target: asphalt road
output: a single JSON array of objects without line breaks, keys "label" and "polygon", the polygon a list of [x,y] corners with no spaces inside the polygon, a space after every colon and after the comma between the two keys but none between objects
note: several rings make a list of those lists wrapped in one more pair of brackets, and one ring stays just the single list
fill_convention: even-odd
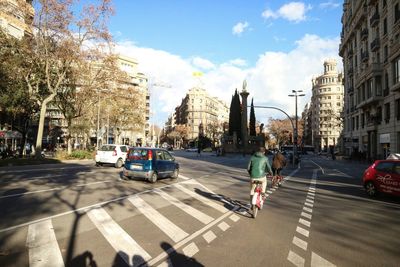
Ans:
[{"label": "asphalt road", "polygon": [[248,176],[245,170],[249,158],[236,155],[217,157],[210,153],[203,153],[199,158],[196,153],[178,151],[174,153],[181,166],[180,178],[176,179],[163,179],[154,184],[139,180],[121,180],[121,170],[110,166],[96,167],[92,161],[74,162],[52,165],[30,166],[14,168],[0,168],[0,266],[135,266],[140,265],[163,266],[399,266],[400,228],[400,199],[387,196],[370,199],[364,194],[360,179],[366,165],[341,161],[334,161],[316,156],[308,156],[303,158],[299,168],[290,166],[284,170],[285,182],[280,188],[269,188],[266,204],[255,220],[245,208],[249,198],[249,187]]}]

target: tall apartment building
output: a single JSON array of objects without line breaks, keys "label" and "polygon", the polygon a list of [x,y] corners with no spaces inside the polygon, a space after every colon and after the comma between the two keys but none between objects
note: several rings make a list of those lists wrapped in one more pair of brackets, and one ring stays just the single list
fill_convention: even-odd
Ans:
[{"label": "tall apartment building", "polygon": [[202,123],[204,133],[206,136],[211,137],[213,131],[217,130],[222,133],[223,129],[223,123],[229,121],[229,108],[225,103],[217,98],[210,96],[205,89],[198,87],[194,87],[188,91],[187,95],[183,99],[180,106],[175,109],[175,124],[181,124],[187,126],[189,130],[189,134],[188,138],[193,140],[199,136],[199,127]]},{"label": "tall apartment building", "polygon": [[20,39],[26,34],[32,34],[32,30],[31,26],[34,16],[34,9],[32,5],[32,0],[0,0],[0,27],[7,33],[15,37]]},{"label": "tall apartment building", "polygon": [[334,147],[338,145],[338,140],[342,132],[341,113],[343,109],[343,97],[344,93],[343,84],[343,73],[338,73],[336,60],[327,60],[323,63],[324,69],[324,74],[312,79],[312,92],[311,105],[312,109],[311,122],[311,136],[312,146],[318,151],[326,151],[332,146]]},{"label": "tall apartment building", "polygon": [[[150,120],[150,97],[148,83],[148,78],[142,73],[138,72],[138,63],[135,59],[125,56],[119,55],[118,62],[120,69],[126,72],[130,78],[130,83],[129,85],[134,87],[138,97],[140,98],[138,102],[143,104],[143,106],[138,108],[143,108],[143,112],[141,114],[143,117],[144,124],[137,127],[137,130],[127,129],[122,128],[121,136],[120,140],[116,140],[117,142],[138,145],[145,145],[147,136],[149,135],[150,129],[149,118]],[[139,107],[132,107],[133,110]]]},{"label": "tall apartment building", "polygon": [[369,159],[385,158],[390,152],[400,152],[400,146],[400,20],[400,0],[362,0],[353,1],[345,0],[343,6],[341,42],[339,52],[343,59],[345,76],[345,90],[344,129],[346,153],[349,154],[361,152]]}]

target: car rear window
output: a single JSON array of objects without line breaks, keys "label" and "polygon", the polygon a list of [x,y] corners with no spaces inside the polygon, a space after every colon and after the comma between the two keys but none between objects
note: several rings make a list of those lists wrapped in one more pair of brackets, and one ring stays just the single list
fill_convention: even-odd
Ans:
[{"label": "car rear window", "polygon": [[120,148],[121,152],[127,152],[127,147],[125,146],[121,146]]},{"label": "car rear window", "polygon": [[114,151],[115,147],[114,145],[104,145],[98,150],[103,151]]},{"label": "car rear window", "polygon": [[133,149],[129,150],[128,158],[134,160],[147,160],[148,158],[148,150],[142,149]]}]

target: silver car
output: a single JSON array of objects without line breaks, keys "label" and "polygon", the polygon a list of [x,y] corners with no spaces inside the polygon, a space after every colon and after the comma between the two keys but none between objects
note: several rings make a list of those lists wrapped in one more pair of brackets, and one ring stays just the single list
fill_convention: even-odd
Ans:
[{"label": "silver car", "polygon": [[100,166],[104,164],[112,164],[117,168],[121,168],[124,164],[129,147],[126,145],[107,144],[102,146],[97,150],[95,158],[96,164],[98,166]]}]

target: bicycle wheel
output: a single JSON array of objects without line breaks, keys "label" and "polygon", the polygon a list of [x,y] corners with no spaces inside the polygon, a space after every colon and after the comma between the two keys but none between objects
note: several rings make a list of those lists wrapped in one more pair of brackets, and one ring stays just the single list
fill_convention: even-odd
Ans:
[{"label": "bicycle wheel", "polygon": [[257,205],[253,205],[252,210],[252,214],[253,218],[256,218],[258,212],[258,208]]}]

